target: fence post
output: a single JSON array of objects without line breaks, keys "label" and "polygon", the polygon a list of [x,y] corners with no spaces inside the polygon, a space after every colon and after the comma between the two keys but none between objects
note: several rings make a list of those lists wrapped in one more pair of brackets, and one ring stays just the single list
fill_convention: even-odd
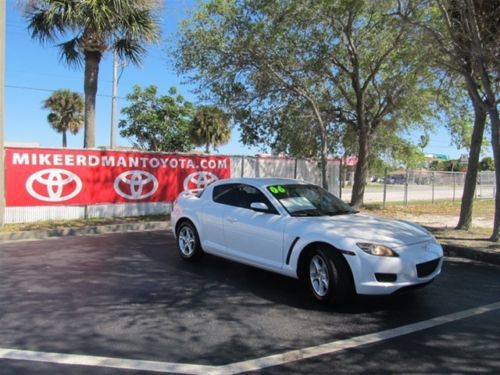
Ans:
[{"label": "fence post", "polygon": [[[480,189],[480,172],[478,172],[478,174],[476,178],[476,181],[474,191],[474,200],[477,200],[478,198],[478,189]],[[464,179],[464,186],[465,184],[465,177]]]},{"label": "fence post", "polygon": [[383,209],[385,209],[386,204],[387,186],[387,168],[385,168],[384,173],[384,179],[383,196]]},{"label": "fence post", "polygon": [[432,203],[434,203],[435,197],[435,172],[432,172],[431,176],[432,188]]},{"label": "fence post", "polygon": [[409,175],[408,168],[406,169],[405,178],[405,182],[404,199],[404,203],[406,207],[408,203],[408,183]]},{"label": "fence post", "polygon": [[482,172],[479,172],[479,196],[481,200],[483,198],[482,191],[482,187],[483,183],[482,178]]},{"label": "fence post", "polygon": [[455,172],[452,171],[453,185],[453,202],[455,201],[456,193],[456,183]]},{"label": "fence post", "polygon": [[242,156],[242,161],[241,172],[241,176],[243,179],[244,175],[244,168],[245,160],[245,156]]},{"label": "fence post", "polygon": [[6,18],[6,13],[7,1],[0,1],[0,227],[4,225],[5,221],[5,175],[4,132],[4,112],[5,108],[4,99],[5,69],[5,42],[6,28],[5,24]]},{"label": "fence post", "polygon": [[338,180],[338,189],[339,199],[342,199],[342,187],[343,169],[343,162],[341,157],[339,165]]},{"label": "fence post", "polygon": [[296,156],[294,166],[294,179],[297,179],[297,173],[298,163],[298,159]]}]

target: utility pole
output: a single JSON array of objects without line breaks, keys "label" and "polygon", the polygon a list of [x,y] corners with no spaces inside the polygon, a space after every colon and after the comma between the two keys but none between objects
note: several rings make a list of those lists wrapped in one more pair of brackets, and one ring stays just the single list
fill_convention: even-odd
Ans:
[{"label": "utility pole", "polygon": [[5,42],[6,8],[6,0],[0,0],[0,226],[4,226],[5,212],[5,171],[4,148],[4,83],[5,61]]},{"label": "utility pole", "polygon": [[113,149],[116,147],[116,118],[117,102],[118,80],[118,55],[115,49],[113,52],[113,77],[112,100],[111,124],[110,141],[110,148]]}]

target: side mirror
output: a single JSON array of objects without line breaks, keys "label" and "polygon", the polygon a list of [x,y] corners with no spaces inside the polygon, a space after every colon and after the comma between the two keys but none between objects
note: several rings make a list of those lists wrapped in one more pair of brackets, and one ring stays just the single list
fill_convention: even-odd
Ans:
[{"label": "side mirror", "polygon": [[268,212],[269,210],[269,208],[265,203],[261,202],[254,202],[250,204],[250,208],[255,211],[260,212]]}]

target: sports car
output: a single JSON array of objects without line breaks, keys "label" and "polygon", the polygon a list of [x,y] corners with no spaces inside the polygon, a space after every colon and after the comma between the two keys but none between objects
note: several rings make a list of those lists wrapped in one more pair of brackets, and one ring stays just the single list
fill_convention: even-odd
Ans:
[{"label": "sports car", "polygon": [[197,261],[206,253],[211,254],[305,281],[313,297],[320,302],[341,303],[354,294],[384,295],[429,284],[441,272],[443,252],[442,248],[428,231],[417,224],[400,220],[392,220],[360,213],[322,188],[305,182],[291,179],[259,178],[222,179],[199,191],[182,192],[172,206],[171,223],[180,256],[187,261]]}]

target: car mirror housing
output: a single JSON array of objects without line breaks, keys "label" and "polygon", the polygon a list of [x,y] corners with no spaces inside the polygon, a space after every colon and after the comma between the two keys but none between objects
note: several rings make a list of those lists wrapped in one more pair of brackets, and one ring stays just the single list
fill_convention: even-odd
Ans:
[{"label": "car mirror housing", "polygon": [[254,202],[250,204],[250,208],[255,211],[260,212],[268,212],[269,210],[269,208],[265,203],[261,202]]}]

